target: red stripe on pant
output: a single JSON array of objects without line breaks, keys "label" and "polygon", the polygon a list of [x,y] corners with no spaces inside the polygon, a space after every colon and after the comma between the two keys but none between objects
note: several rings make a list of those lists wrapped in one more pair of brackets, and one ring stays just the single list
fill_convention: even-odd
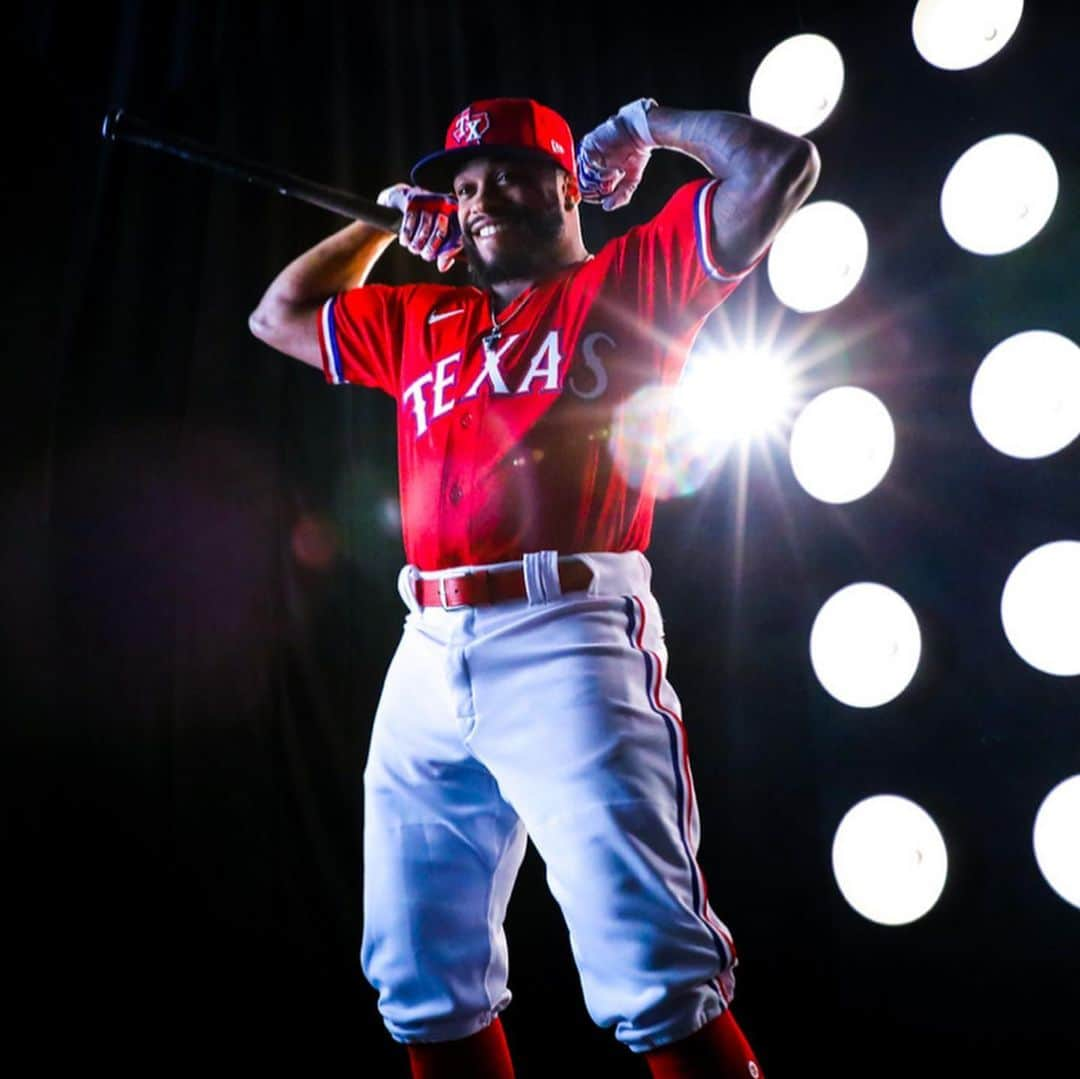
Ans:
[{"label": "red stripe on pant", "polygon": [[[680,715],[663,704],[660,694],[664,679],[663,665],[658,654],[645,646],[646,609],[640,597],[632,596],[638,624],[636,637],[632,639],[637,650],[650,659],[652,664],[651,672],[655,672],[647,686],[647,695],[655,712],[667,718],[675,733],[678,747],[679,767],[686,799],[683,834],[685,839],[692,872],[697,879],[700,898],[697,914],[723,942],[733,963],[737,955],[733,940],[710,909],[706,881],[692,848],[695,829],[694,824],[696,796],[691,773],[687,732]],[[722,999],[729,1003],[718,979],[714,984]]]}]

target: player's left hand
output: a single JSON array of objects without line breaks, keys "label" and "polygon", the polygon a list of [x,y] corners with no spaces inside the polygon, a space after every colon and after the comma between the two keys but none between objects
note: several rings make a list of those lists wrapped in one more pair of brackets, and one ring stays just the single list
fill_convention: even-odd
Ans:
[{"label": "player's left hand", "polygon": [[621,107],[618,112],[581,139],[577,156],[578,182],[584,201],[602,204],[603,209],[610,211],[627,204],[638,186],[652,151],[657,145],[650,132],[646,115],[649,108],[657,103],[651,99],[643,98]]},{"label": "player's left hand", "polygon": [[377,203],[401,210],[403,218],[398,241],[411,252],[429,262],[435,261],[440,272],[447,272],[463,249],[462,235],[457,212],[457,200],[451,195],[433,192],[400,182],[385,189],[377,197]]}]

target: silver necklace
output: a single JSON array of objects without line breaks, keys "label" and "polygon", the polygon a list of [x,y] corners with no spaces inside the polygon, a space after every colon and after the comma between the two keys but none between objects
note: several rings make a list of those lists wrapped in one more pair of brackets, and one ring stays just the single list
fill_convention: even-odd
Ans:
[{"label": "silver necklace", "polygon": [[491,319],[492,323],[490,331],[484,335],[482,339],[486,350],[492,351],[501,338],[503,326],[521,309],[525,306],[535,290],[535,286],[529,286],[524,293],[511,302],[500,321],[495,314],[492,307]]},{"label": "silver necklace", "polygon": [[[529,301],[536,290],[536,284],[527,287],[525,291],[509,304],[501,321],[496,316],[492,307],[491,309],[491,329],[482,338],[485,350],[492,351],[501,338],[503,326]],[[589,262],[594,256],[590,253],[586,253],[585,257],[581,262]]]}]

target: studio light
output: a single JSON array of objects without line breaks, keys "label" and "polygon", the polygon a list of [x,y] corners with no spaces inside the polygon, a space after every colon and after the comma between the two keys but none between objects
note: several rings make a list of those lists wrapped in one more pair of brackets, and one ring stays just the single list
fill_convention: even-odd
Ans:
[{"label": "studio light", "polygon": [[905,689],[916,672],[921,652],[921,636],[917,620],[909,605],[898,593],[879,583],[858,582],[841,589],[828,599],[815,618],[810,635],[810,656],[813,669],[823,688],[839,702],[858,708],[877,707],[895,698]]},{"label": "studio light", "polygon": [[1080,775],[1074,775],[1054,787],[1043,801],[1037,813],[1033,830],[1033,846],[1038,867],[1049,885],[1059,896],[1074,907],[1080,907]]},{"label": "studio light", "polygon": [[767,260],[769,282],[778,299],[793,310],[803,313],[823,310],[840,302],[853,290],[861,277],[868,257],[868,240],[866,231],[859,216],[844,204],[833,201],[819,201],[803,206],[782,226],[774,241]]},{"label": "studio light", "polygon": [[870,797],[856,804],[845,814],[836,831],[832,849],[833,873],[841,893],[852,908],[870,921],[892,926],[910,923],[925,915],[939,899],[946,881],[948,861],[946,847],[941,833],[931,816],[919,805],[903,797],[889,794]]},{"label": "studio light", "polygon": [[789,454],[793,472],[800,485],[813,497],[829,503],[847,503],[864,496],[876,487],[886,474],[893,457],[895,442],[894,426],[887,409],[875,395],[858,387],[846,386],[827,390],[810,401],[796,419],[791,434]]},{"label": "studio light", "polygon": [[948,70],[967,69],[983,63],[998,53],[1012,37],[1019,23],[1023,10],[1023,0],[918,0],[913,16],[912,31],[915,47],[926,61],[936,67]]},{"label": "studio light", "polygon": [[832,42],[820,35],[807,33],[788,38],[773,48],[759,64],[751,82],[749,93],[749,107],[751,115],[795,135],[804,135],[818,127],[830,114],[840,98],[844,76],[844,66],[840,52]]},{"label": "studio light", "polygon": [[989,352],[980,365],[973,380],[971,394],[971,410],[976,427],[988,443],[1003,454],[1026,459],[1045,457],[1067,447],[1080,433],[1080,347],[1064,336],[1049,331],[1033,330],[1016,334],[1002,341]]},{"label": "studio light", "polygon": [[1080,674],[1080,542],[1065,540],[1048,543],[1033,550],[1018,562],[1007,579],[1001,598],[1001,619],[1007,639],[1019,656],[1034,668],[1051,675],[1068,676]]},{"label": "studio light", "polygon": [[941,215],[946,231],[959,246],[976,254],[997,255],[1017,249],[1032,239],[1047,223],[1056,203],[1059,185],[1057,169],[1050,153],[1034,139],[1018,134],[1000,134],[980,141],[964,152],[951,168],[943,185],[940,202]]}]

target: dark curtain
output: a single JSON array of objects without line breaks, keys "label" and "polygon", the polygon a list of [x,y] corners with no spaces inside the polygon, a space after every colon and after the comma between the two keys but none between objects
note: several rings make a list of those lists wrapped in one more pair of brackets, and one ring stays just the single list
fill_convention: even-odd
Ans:
[{"label": "dark curtain", "polygon": [[[140,1072],[175,1066],[339,1066],[371,1076],[406,1074],[360,972],[361,778],[374,704],[401,625],[393,402],[369,392],[328,388],[317,373],[258,344],[245,321],[276,271],[343,223],[324,212],[136,147],[104,144],[98,134],[106,109],[118,105],[183,134],[333,185],[372,195],[440,141],[448,118],[470,98],[527,93],[562,110],[578,134],[642,92],[679,105],[745,109],[745,86],[768,46],[807,25],[844,38],[842,5],[772,4],[757,13],[474,3],[311,3],[16,4],[7,26],[6,407],[1,564],[10,865],[8,926],[16,1025],[47,1059]],[[740,1018],[778,1074],[801,1075],[827,1060],[835,1075],[885,1075],[897,1060],[988,1061],[1007,1051],[1040,1061],[1077,1046],[1067,1018],[1080,941],[1075,910],[1026,906],[1045,887],[1020,851],[1033,796],[1013,789],[1014,816],[995,816],[1010,782],[1037,792],[1077,768],[1076,686],[1033,678],[1020,707],[1073,718],[1072,732],[1042,723],[1033,741],[1002,712],[977,723],[946,677],[959,671],[990,699],[987,665],[1010,663],[1003,641],[967,658],[949,621],[960,606],[992,621],[994,583],[1009,565],[1003,548],[963,579],[964,551],[930,547],[956,486],[935,473],[933,410],[961,403],[979,345],[961,339],[966,314],[986,307],[945,274],[914,302],[890,290],[925,279],[940,251],[930,241],[888,279],[878,263],[849,309],[873,325],[872,347],[838,352],[835,382],[869,373],[924,440],[898,463],[897,497],[852,540],[854,513],[812,508],[797,527],[761,494],[744,513],[728,483],[660,512],[654,558],[701,788],[704,864],[718,913],[734,927],[744,956]],[[935,652],[908,697],[854,730],[817,688],[804,653],[814,607],[854,573],[883,575],[866,551],[873,547],[919,597]],[[954,877],[934,923],[890,932],[860,921],[837,896],[827,857],[833,827],[848,804],[891,784],[956,820]],[[574,1053],[584,1067],[641,1075],[645,1068],[589,1023],[542,866],[531,854],[510,911],[513,1005],[506,1019],[524,1077],[551,1075]],[[1076,338],[1075,128],[1054,258],[1030,315]],[[861,142],[895,181],[897,132],[852,104],[826,164],[821,195],[835,197]],[[587,219],[590,246],[652,213],[693,162],[658,159],[635,205],[621,220]],[[850,80],[880,107],[885,32],[907,33],[910,3],[859,23],[868,62]],[[907,235],[892,196],[863,188],[863,206],[895,251]],[[1049,479],[1027,494],[1055,528],[1077,520]],[[378,264],[376,280],[414,280],[427,272],[395,250]],[[917,338],[930,331],[956,364],[928,375]],[[768,294],[760,280],[731,301],[739,319]],[[989,804],[960,792],[959,772],[990,784]],[[987,830],[1016,839],[996,864]],[[750,521],[736,582],[733,536]],[[884,353],[915,377],[880,372]],[[1076,474],[1075,448],[1052,480]],[[992,528],[1021,528],[1007,513]]]}]

